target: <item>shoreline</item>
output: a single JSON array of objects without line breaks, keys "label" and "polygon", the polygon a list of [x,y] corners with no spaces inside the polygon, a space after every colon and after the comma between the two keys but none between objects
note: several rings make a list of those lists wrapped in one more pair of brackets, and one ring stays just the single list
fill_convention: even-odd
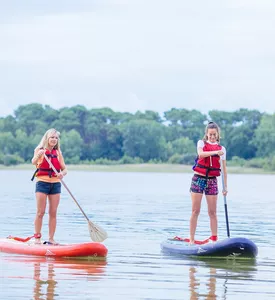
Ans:
[{"label": "shoreline", "polygon": [[[134,164],[112,165],[85,165],[79,164],[77,165],[67,165],[68,170],[78,171],[99,172],[140,172],[163,173],[192,173],[192,165],[167,164]],[[227,170],[229,174],[265,174],[274,175],[275,172],[270,171],[266,171],[262,169],[254,168],[246,168],[235,166],[227,166]],[[0,164],[0,170],[35,170],[34,166],[30,164],[21,164],[23,165],[5,166]]]}]

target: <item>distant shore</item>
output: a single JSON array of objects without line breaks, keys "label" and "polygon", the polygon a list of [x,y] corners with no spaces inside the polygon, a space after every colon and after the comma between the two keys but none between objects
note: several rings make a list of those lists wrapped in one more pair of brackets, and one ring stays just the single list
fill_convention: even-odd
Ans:
[{"label": "distant shore", "polygon": [[[188,165],[170,164],[134,164],[112,165],[84,165],[81,164],[77,165],[67,165],[68,170],[74,170],[96,172],[143,172],[166,173],[192,173],[192,166]],[[267,171],[257,168],[246,168],[235,166],[227,166],[228,173],[237,174],[275,174],[275,172]],[[0,170],[34,170],[34,166],[30,164],[23,164],[21,165],[8,166],[0,165]]]}]

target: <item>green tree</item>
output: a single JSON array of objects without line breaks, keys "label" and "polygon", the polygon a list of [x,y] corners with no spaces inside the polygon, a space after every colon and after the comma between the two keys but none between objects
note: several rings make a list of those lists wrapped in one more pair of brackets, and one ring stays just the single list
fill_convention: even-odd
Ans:
[{"label": "green tree", "polygon": [[61,134],[60,143],[62,153],[66,162],[71,163],[79,163],[80,161],[80,157],[83,150],[83,141],[80,135],[77,131],[73,129],[68,132],[65,132]]},{"label": "green tree", "polygon": [[18,128],[19,128],[25,131],[27,135],[28,136],[36,134],[44,134],[44,132],[48,129],[48,125],[45,123],[43,119],[44,115],[44,109],[42,105],[37,103],[33,103],[24,106],[22,105],[18,107],[15,111],[15,117],[18,123],[17,129]]},{"label": "green tree", "polygon": [[3,154],[12,154],[16,153],[18,149],[16,144],[15,137],[11,134],[13,133],[7,132],[0,132],[0,152]]},{"label": "green tree", "polygon": [[15,138],[15,142],[17,151],[15,152],[25,161],[31,162],[30,161],[33,156],[34,150],[38,143],[39,142],[33,139],[34,138],[29,138],[26,133],[23,130],[19,129],[16,131]]},{"label": "green tree", "polygon": [[47,124],[48,128],[51,128],[55,126],[52,126],[53,122],[59,118],[59,111],[52,108],[48,105],[45,105],[44,112],[41,120],[45,122]]},{"label": "green tree", "polygon": [[262,118],[260,124],[255,131],[255,136],[253,140],[253,144],[257,149],[257,157],[271,157],[275,155],[275,114],[271,115],[270,115],[265,114]]},{"label": "green tree", "polygon": [[253,142],[255,130],[259,125],[262,115],[261,113],[255,110],[241,109],[234,112],[230,112],[218,111],[214,110],[209,112],[210,118],[218,124],[221,128],[221,138],[222,136],[221,144],[227,148],[227,158],[230,159],[235,156],[241,157],[247,159],[255,157],[256,153],[256,148]]},{"label": "green tree", "polygon": [[177,153],[178,154],[194,154],[192,155],[196,156],[196,147],[193,141],[186,137],[181,137],[183,138],[180,138],[171,142],[171,147],[172,155]]},{"label": "green tree", "polygon": [[18,127],[18,125],[15,118],[14,117],[9,115],[10,116],[8,116],[4,118],[0,118],[0,132],[11,132],[9,133],[15,134],[15,132]]},{"label": "green tree", "polygon": [[54,121],[53,120],[52,127],[53,127],[57,129],[57,130],[61,132],[73,130],[73,129],[79,132],[81,132],[82,127],[82,123],[81,116],[80,118],[74,108],[71,108],[65,107],[59,110],[59,118]]},{"label": "green tree", "polygon": [[161,117],[160,117],[159,113],[149,110],[147,110],[143,113],[139,111],[137,111],[133,117],[135,119],[139,119],[155,121],[159,123],[163,122],[162,121]]},{"label": "green tree", "polygon": [[204,123],[207,119],[206,115],[203,114],[197,110],[178,109],[174,108],[169,111],[164,112],[164,116],[171,130],[167,131],[168,134],[168,140],[173,140],[177,139],[181,137],[187,137],[195,143],[202,137],[202,131],[204,127]]},{"label": "green tree", "polygon": [[86,129],[87,134],[86,135],[86,142],[84,151],[83,155],[86,159],[90,159],[95,160],[101,158],[105,158],[109,159],[114,160],[120,159],[123,155],[122,146],[123,138],[120,130],[112,125],[108,124],[89,123]]},{"label": "green tree", "polygon": [[167,160],[166,141],[164,137],[163,126],[154,121],[142,120],[136,120],[128,123],[124,128],[123,134],[124,140],[123,147],[125,155],[132,157],[139,157],[146,162],[152,159]]}]

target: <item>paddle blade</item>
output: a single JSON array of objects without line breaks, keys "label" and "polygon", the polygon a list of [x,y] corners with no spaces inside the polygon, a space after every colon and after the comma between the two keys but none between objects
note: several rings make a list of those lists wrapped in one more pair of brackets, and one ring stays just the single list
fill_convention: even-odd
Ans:
[{"label": "paddle blade", "polygon": [[106,238],[107,240],[108,235],[104,229],[99,226],[95,224],[90,221],[88,221],[88,226],[90,235],[92,240],[96,242],[103,242]]}]

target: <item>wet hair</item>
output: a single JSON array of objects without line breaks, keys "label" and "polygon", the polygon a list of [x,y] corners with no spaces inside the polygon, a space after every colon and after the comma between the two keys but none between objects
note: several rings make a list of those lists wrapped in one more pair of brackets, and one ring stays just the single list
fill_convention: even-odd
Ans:
[{"label": "wet hair", "polygon": [[58,140],[57,143],[54,148],[55,149],[59,151],[60,151],[60,141],[59,143],[60,132],[53,128],[52,128],[48,130],[47,130],[43,136],[40,142],[36,148],[37,149],[46,148],[50,145],[48,145],[48,141],[51,136],[56,135],[58,136]]},{"label": "wet hair", "polygon": [[205,133],[203,139],[203,140],[205,143],[208,139],[207,134],[209,129],[216,129],[217,131],[217,141],[219,144],[221,136],[220,132],[220,128],[219,127],[215,122],[211,121],[209,122],[208,123],[205,128]]}]

